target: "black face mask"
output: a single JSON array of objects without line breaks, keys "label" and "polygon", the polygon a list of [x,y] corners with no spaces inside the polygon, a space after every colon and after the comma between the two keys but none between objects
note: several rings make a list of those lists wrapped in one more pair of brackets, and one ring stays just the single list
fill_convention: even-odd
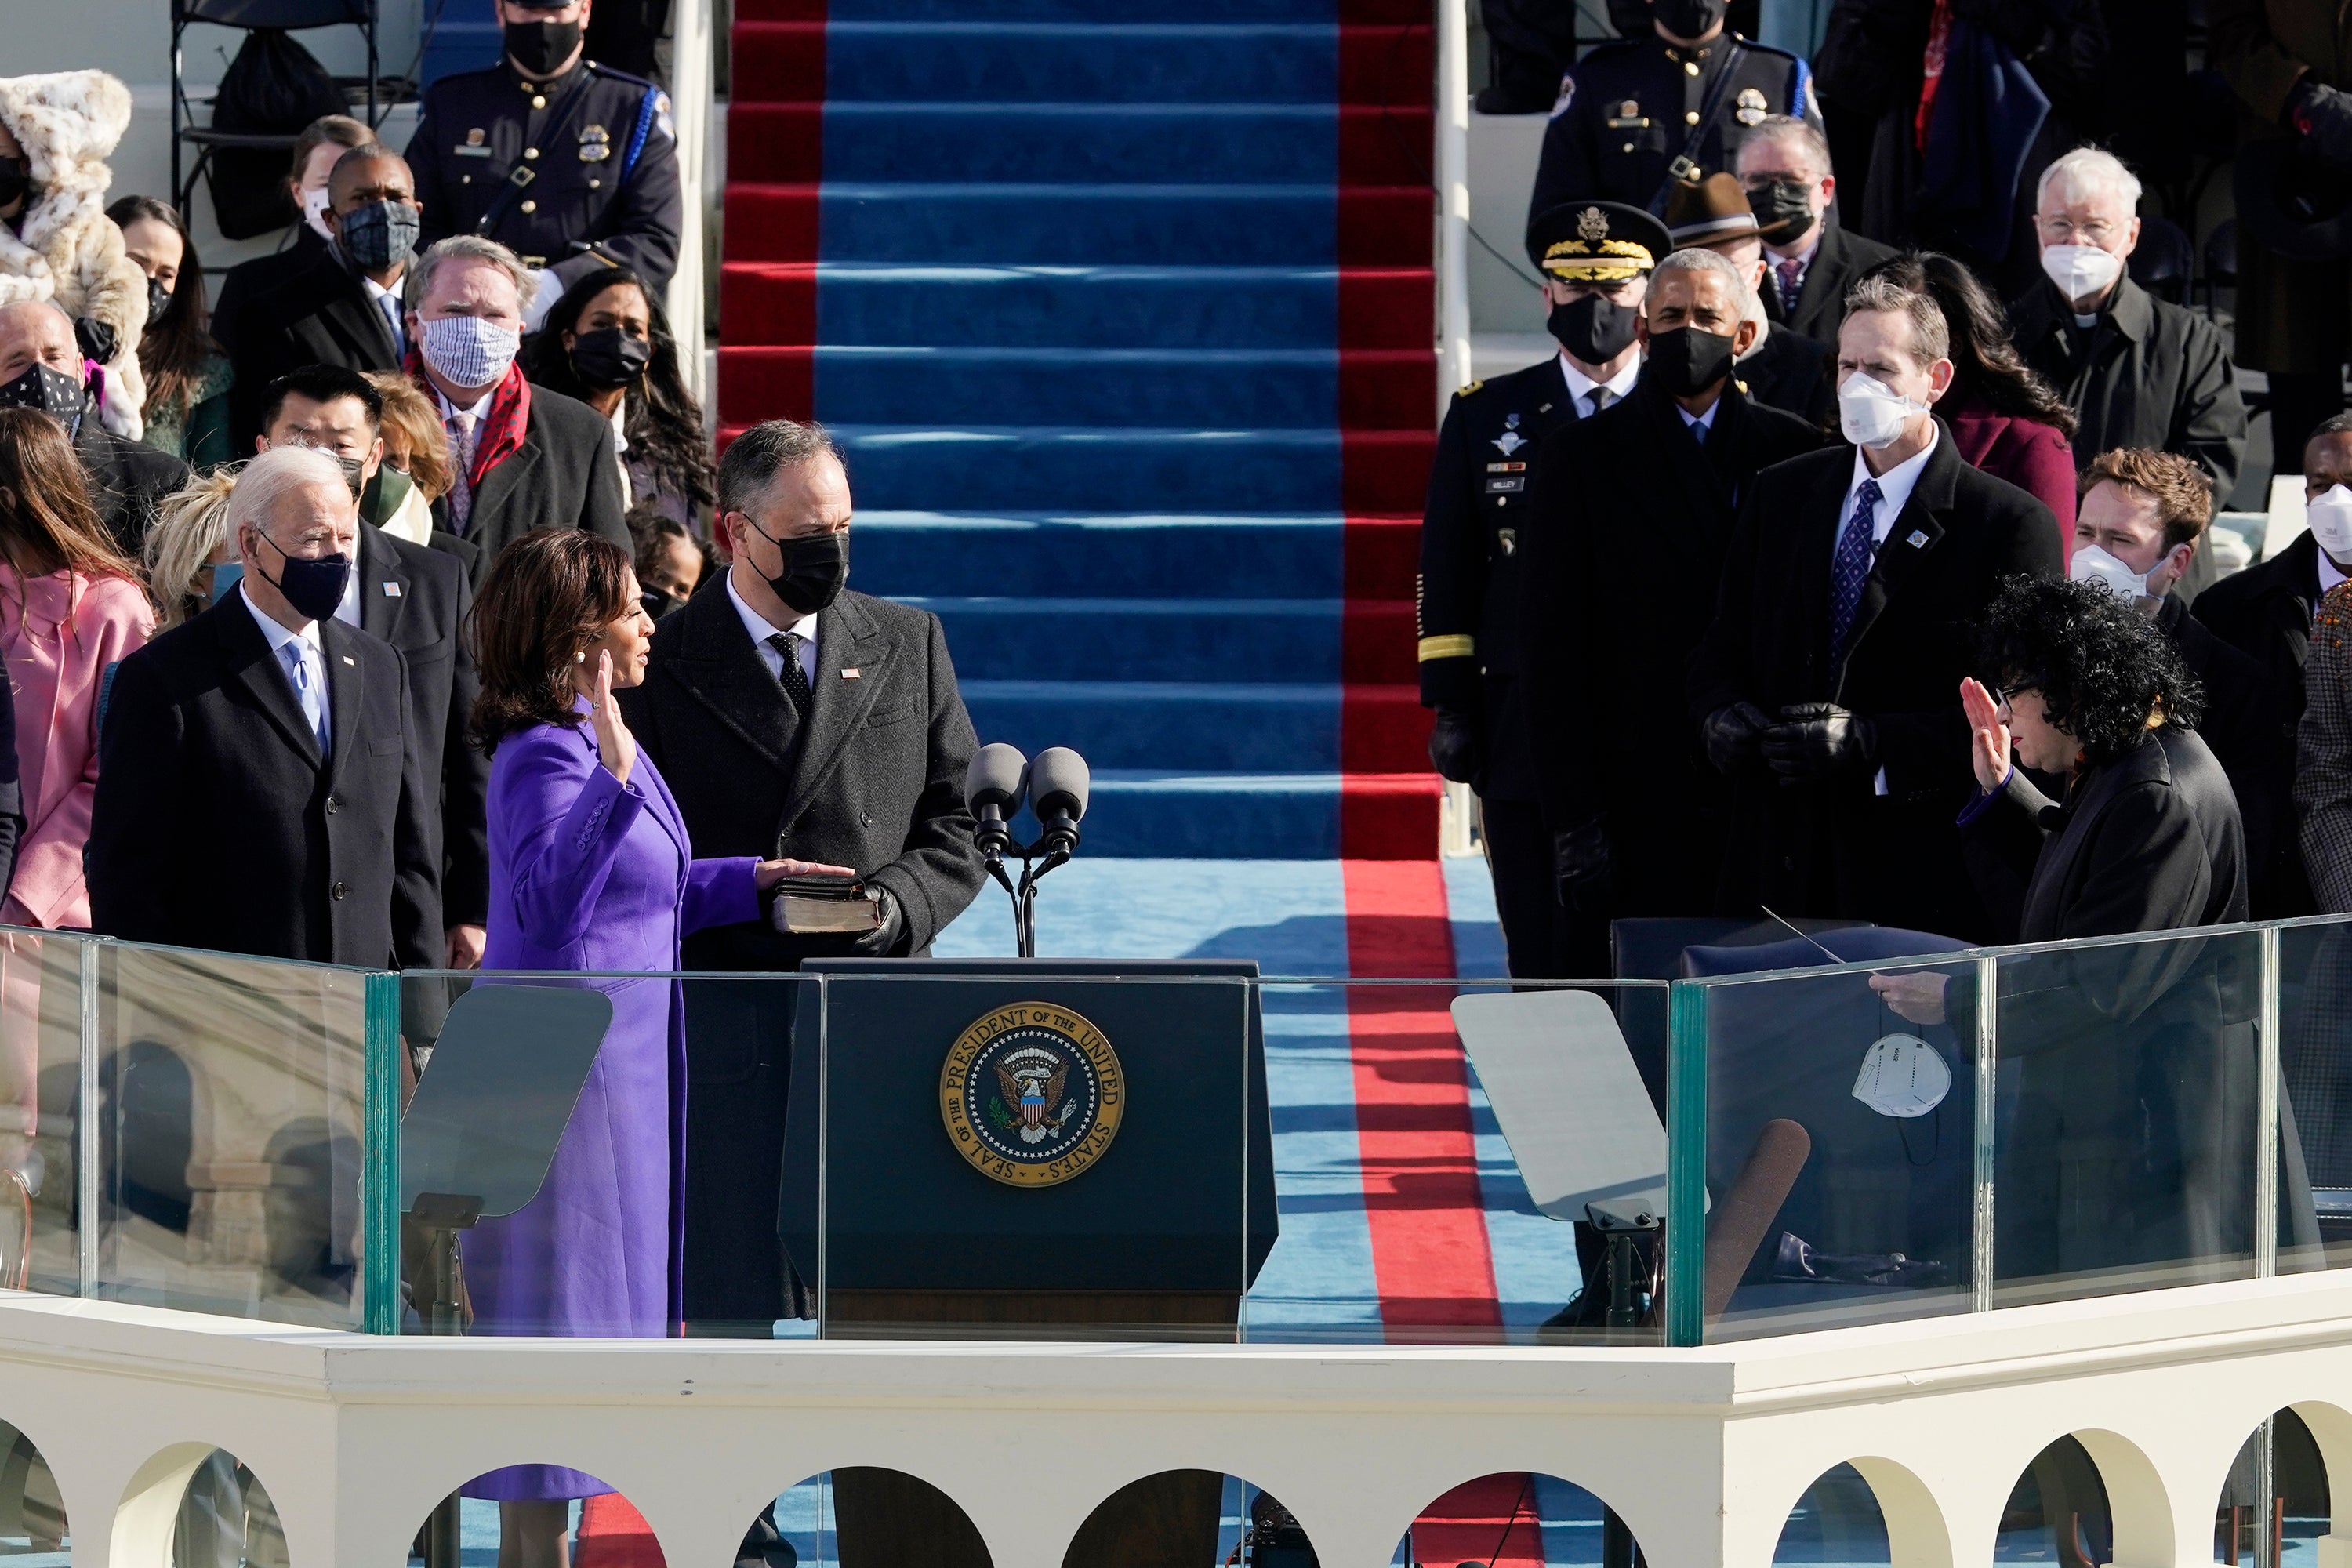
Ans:
[{"label": "black face mask", "polygon": [[1729,0],[1652,0],[1651,12],[1654,21],[1677,38],[1699,40],[1726,19]]},{"label": "black face mask", "polygon": [[1619,303],[1595,293],[1553,306],[1547,316],[1548,330],[1573,359],[1587,364],[1604,364],[1634,342],[1640,311],[1637,306]]},{"label": "black face mask", "polygon": [[770,588],[787,607],[798,615],[814,614],[834,603],[844,586],[848,571],[846,533],[835,533],[779,539],[768,535],[752,521],[753,529],[778,547],[782,573],[777,576],[761,575]]},{"label": "black face mask", "polygon": [[298,613],[315,622],[332,618],[341,601],[352,563],[342,552],[314,559],[295,558],[288,555],[257,529],[257,533],[281,555],[281,574],[271,582]]},{"label": "black face mask", "polygon": [[147,282],[147,304],[146,325],[152,328],[169,310],[174,292],[157,279],[150,279]]},{"label": "black face mask", "polygon": [[1643,370],[1669,395],[1685,397],[1699,395],[1727,375],[1733,363],[1735,337],[1686,327],[1650,334]]},{"label": "black face mask", "polygon": [[31,407],[50,415],[67,426],[69,436],[78,434],[79,425],[87,406],[87,390],[79,377],[37,363],[10,382],[0,385],[0,406]]},{"label": "black face mask", "polygon": [[0,207],[10,205],[30,190],[29,164],[27,159],[0,157]]},{"label": "black face mask", "polygon": [[616,327],[579,333],[571,351],[572,366],[585,385],[601,391],[635,384],[648,363],[652,350],[648,340],[628,336]]},{"label": "black face mask", "polygon": [[505,23],[502,30],[505,51],[528,77],[541,78],[552,75],[581,43],[582,26],[576,20],[568,22]]},{"label": "black face mask", "polygon": [[1748,194],[1748,205],[1757,220],[1763,238],[1770,244],[1785,248],[1797,243],[1813,226],[1816,219],[1809,205],[1810,187],[1801,181],[1777,180]]}]

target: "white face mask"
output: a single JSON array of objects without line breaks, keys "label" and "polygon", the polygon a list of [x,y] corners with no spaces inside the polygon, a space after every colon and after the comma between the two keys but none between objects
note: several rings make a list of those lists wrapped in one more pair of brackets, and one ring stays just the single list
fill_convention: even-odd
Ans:
[{"label": "white face mask", "polygon": [[2123,258],[2099,247],[2063,244],[2045,247],[2041,253],[2042,268],[2072,303],[2102,295],[2118,280],[2123,269]]},{"label": "white face mask", "polygon": [[302,192],[303,222],[321,238],[332,242],[334,236],[324,223],[324,215],[329,205],[329,192],[325,186],[315,189],[307,189]]},{"label": "white face mask", "polygon": [[2352,491],[2338,483],[2305,503],[2308,529],[2322,550],[2337,562],[2352,560]]},{"label": "white face mask", "polygon": [[2094,542],[2076,546],[2069,565],[2069,578],[2080,582],[2099,582],[2126,602],[2134,602],[2142,597],[2150,596],[2145,574],[2136,574],[2125,562]]},{"label": "white face mask", "polygon": [[1846,439],[1859,446],[1881,449],[1901,438],[1915,416],[1928,411],[1929,405],[1913,401],[1866,374],[1856,372],[1839,386],[1838,399],[1841,429]]}]

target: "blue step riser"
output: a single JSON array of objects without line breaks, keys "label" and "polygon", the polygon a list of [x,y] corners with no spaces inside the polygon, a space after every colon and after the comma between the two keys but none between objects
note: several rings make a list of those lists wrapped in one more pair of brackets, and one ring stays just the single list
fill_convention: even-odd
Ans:
[{"label": "blue step riser", "polygon": [[1337,334],[1337,270],[1255,270],[1236,268],[1084,270],[1075,275],[1007,269],[884,268],[845,267],[822,268],[818,281],[818,342],[834,345],[1027,346],[1293,349],[1329,349]]},{"label": "blue step riser", "polygon": [[1176,512],[1337,512],[1341,493],[1341,454],[1337,432],[1248,432],[1233,435],[1158,431],[1082,433],[1013,430],[973,440],[970,432],[871,431],[847,426],[835,431],[846,449],[858,504],[878,510],[1120,511],[1147,506]]},{"label": "blue step riser", "polygon": [[1220,792],[1212,784],[1183,792],[1118,792],[1097,781],[1082,826],[1081,855],[1129,858],[1233,858],[1325,859],[1337,858],[1339,848],[1338,792],[1287,793]]},{"label": "blue step riser", "polygon": [[1336,24],[1336,0],[1129,0],[1111,7],[1097,0],[833,0],[827,10],[829,22],[883,22],[913,23],[993,20],[1087,25],[1111,21],[1132,23],[1280,22]]},{"label": "blue step riser", "polygon": [[1184,682],[1337,682],[1340,677],[1340,604],[1335,600],[1312,607],[1257,607],[1244,613],[1203,613],[1203,606],[1095,608],[1084,603],[996,601],[979,608],[952,600],[913,600],[940,615],[960,678],[1011,679],[1091,677],[1115,670],[1119,679]]},{"label": "blue step riser", "polygon": [[821,194],[821,260],[1003,264],[1330,265],[1336,258],[1336,191],[1330,187],[1231,185],[1150,187],[1065,185],[999,186],[828,184]]},{"label": "blue step riser", "polygon": [[1329,429],[1335,422],[1339,391],[1337,355],[1305,351],[1276,355],[1118,355],[1108,362],[1069,353],[1023,353],[1001,351],[819,351],[815,362],[815,406],[818,417],[831,423],[874,425],[949,424],[1171,427],[1192,423],[1213,428]]},{"label": "blue step riser", "polygon": [[1118,522],[971,523],[909,520],[866,510],[862,490],[852,551],[856,586],[892,597],[967,594],[979,585],[993,594],[1046,598],[1117,597],[1250,598],[1265,595],[1337,599],[1343,587],[1343,531],[1337,521],[1308,523],[1270,519],[1255,527],[1244,521],[1145,526]]},{"label": "blue step riser", "polygon": [[824,113],[824,167],[828,181],[1236,183],[1333,182],[1337,172],[1337,114],[1330,107],[931,105],[895,103],[828,103]]},{"label": "blue step riser", "polygon": [[1079,682],[971,680],[961,688],[976,728],[986,741],[1007,741],[1030,754],[1055,744],[1076,747],[1094,767],[1265,773],[1335,771],[1339,763],[1339,689],[1337,686],[1265,691],[1244,687],[1100,688]]},{"label": "blue step riser", "polygon": [[1022,25],[883,24],[835,21],[825,32],[826,89],[829,101],[959,102],[963,101],[1331,103],[1337,95],[1336,31],[1327,25],[1037,26]]}]

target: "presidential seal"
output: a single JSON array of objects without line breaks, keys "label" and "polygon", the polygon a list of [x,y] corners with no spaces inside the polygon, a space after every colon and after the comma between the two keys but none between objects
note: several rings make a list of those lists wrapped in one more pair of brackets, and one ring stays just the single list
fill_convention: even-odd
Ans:
[{"label": "presidential seal", "polygon": [[960,1153],[979,1171],[1000,1183],[1021,1187],[1044,1187],[1069,1180],[1090,1167],[1112,1142],[1123,1113],[1126,1091],[1121,1067],[1108,1038],[1085,1017],[1051,1004],[1033,1002],[1009,1005],[971,1022],[955,1040],[940,1073],[940,1108],[946,1132]]}]

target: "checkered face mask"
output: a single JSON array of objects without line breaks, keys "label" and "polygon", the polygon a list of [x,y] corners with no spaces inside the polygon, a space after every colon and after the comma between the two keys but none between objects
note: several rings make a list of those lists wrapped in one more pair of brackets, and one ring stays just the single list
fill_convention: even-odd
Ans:
[{"label": "checkered face mask", "polygon": [[520,333],[478,317],[459,316],[421,321],[417,342],[425,362],[453,385],[467,388],[486,386],[500,382],[515,357],[520,344]]}]

